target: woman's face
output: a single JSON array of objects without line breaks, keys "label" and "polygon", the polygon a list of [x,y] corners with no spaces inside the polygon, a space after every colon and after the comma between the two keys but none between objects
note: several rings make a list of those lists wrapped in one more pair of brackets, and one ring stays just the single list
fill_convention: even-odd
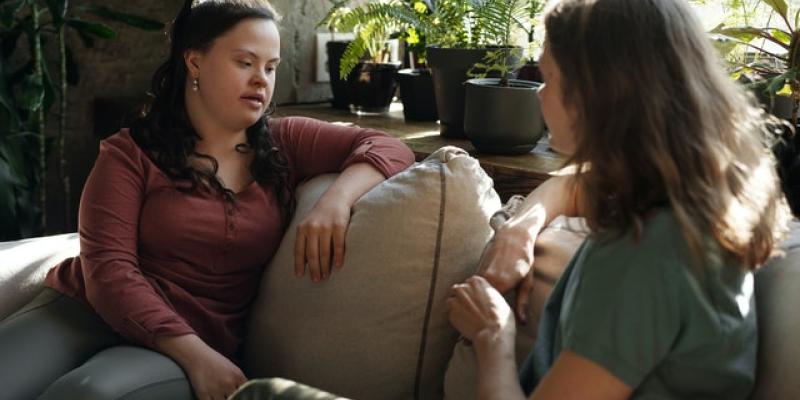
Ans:
[{"label": "woman's face", "polygon": [[544,118],[550,133],[550,147],[560,153],[570,155],[574,153],[576,146],[575,111],[564,106],[561,84],[561,73],[546,44],[545,45],[539,63],[544,83],[539,88],[538,93]]},{"label": "woman's face", "polygon": [[216,39],[212,45],[206,52],[188,51],[185,58],[189,72],[187,78],[187,95],[191,96],[192,80],[196,77],[199,81],[199,90],[195,92],[202,112],[218,126],[228,130],[239,131],[253,125],[268,108],[274,91],[276,69],[280,61],[280,39],[278,29],[274,21],[263,19],[252,18],[241,21],[230,30]]}]

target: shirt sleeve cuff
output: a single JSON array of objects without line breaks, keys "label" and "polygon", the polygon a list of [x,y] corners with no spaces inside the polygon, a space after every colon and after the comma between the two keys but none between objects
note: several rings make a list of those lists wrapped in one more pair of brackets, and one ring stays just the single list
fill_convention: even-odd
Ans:
[{"label": "shirt sleeve cuff", "polygon": [[389,137],[373,137],[361,143],[342,164],[341,171],[352,165],[358,163],[365,162],[375,167],[386,179],[403,170],[412,164],[414,160],[414,155],[408,147],[397,139]]},{"label": "shirt sleeve cuff", "polygon": [[138,322],[126,316],[123,321],[126,332],[122,333],[126,338],[133,341],[154,349],[156,349],[155,342],[158,337],[171,336],[179,336],[187,334],[197,334],[188,324],[180,320],[172,320],[161,323],[153,329],[148,329]]}]

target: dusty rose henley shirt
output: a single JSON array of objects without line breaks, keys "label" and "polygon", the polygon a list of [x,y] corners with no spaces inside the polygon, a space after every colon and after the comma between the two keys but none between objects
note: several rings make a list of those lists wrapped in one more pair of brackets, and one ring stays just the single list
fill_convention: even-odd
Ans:
[{"label": "dusty rose henley shirt", "polygon": [[[89,304],[113,329],[134,342],[153,348],[156,337],[194,333],[227,357],[237,360],[244,320],[249,306],[256,294],[263,269],[276,251],[283,235],[280,208],[273,191],[254,182],[235,195],[237,207],[233,207],[219,195],[207,190],[187,194],[177,190],[175,185],[135,143],[126,129],[101,142],[99,155],[85,186],[80,205],[79,220],[80,255],[66,260],[49,271],[45,284],[58,291]],[[340,126],[307,118],[290,117],[271,120],[272,132],[277,145],[288,160],[291,186],[319,174],[341,171],[353,163],[368,162],[388,178],[413,163],[413,153],[398,140],[376,130]]]}]

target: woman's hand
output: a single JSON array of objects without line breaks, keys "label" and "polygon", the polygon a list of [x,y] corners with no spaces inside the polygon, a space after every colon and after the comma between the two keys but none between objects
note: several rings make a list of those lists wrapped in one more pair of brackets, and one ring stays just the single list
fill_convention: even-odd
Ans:
[{"label": "woman's hand", "polygon": [[479,275],[483,277],[502,294],[517,288],[516,314],[521,323],[527,323],[527,311],[529,304],[530,292],[533,286],[533,274],[534,246],[539,230],[521,229],[514,225],[503,225],[497,231],[492,241],[487,247],[486,251],[481,259],[479,267]]},{"label": "woman's hand", "polygon": [[241,370],[228,359],[212,349],[208,351],[197,355],[197,359],[189,369],[187,369],[187,374],[198,400],[222,400],[226,399],[231,395],[242,385],[246,383],[247,379]]},{"label": "woman's hand", "polygon": [[179,336],[157,338],[155,345],[158,350],[169,356],[179,364],[187,374],[195,394],[198,400],[222,400],[226,399],[248,380],[241,370],[227,358],[219,353],[194,334],[187,334]]},{"label": "woman's hand", "polygon": [[368,163],[355,163],[345,169],[323,195],[308,215],[298,224],[295,248],[295,274],[299,277],[304,276],[306,264],[314,282],[318,282],[330,276],[332,262],[338,269],[343,266],[345,254],[345,241],[347,228],[349,224],[352,205],[365,193],[385,179],[381,172]]},{"label": "woman's hand", "polygon": [[297,277],[303,277],[307,265],[312,281],[319,282],[330,275],[332,263],[337,269],[342,267],[344,261],[346,232],[349,224],[351,208],[349,203],[328,200],[324,196],[298,225],[295,247],[295,273]]},{"label": "woman's hand", "polygon": [[447,300],[450,322],[463,336],[473,342],[500,344],[513,346],[515,335],[515,321],[511,309],[500,293],[483,278],[478,276],[472,276],[465,283],[453,285],[450,296]]},{"label": "woman's hand", "polygon": [[562,170],[558,176],[554,176],[543,183],[527,196],[521,204],[514,205],[513,216],[497,228],[495,237],[483,256],[479,266],[479,274],[485,278],[503,294],[517,287],[517,316],[522,323],[526,323],[529,295],[533,285],[534,244],[539,234],[557,215],[578,216],[576,199],[579,195],[572,174]]}]

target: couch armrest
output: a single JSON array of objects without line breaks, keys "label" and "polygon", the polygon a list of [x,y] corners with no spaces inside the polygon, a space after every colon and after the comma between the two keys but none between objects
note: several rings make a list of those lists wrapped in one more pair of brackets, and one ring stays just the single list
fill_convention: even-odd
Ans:
[{"label": "couch armrest", "polygon": [[49,269],[68,257],[76,256],[79,252],[79,242],[77,233],[73,233],[7,242],[0,242],[0,321],[34,298],[43,289],[43,281]]}]

